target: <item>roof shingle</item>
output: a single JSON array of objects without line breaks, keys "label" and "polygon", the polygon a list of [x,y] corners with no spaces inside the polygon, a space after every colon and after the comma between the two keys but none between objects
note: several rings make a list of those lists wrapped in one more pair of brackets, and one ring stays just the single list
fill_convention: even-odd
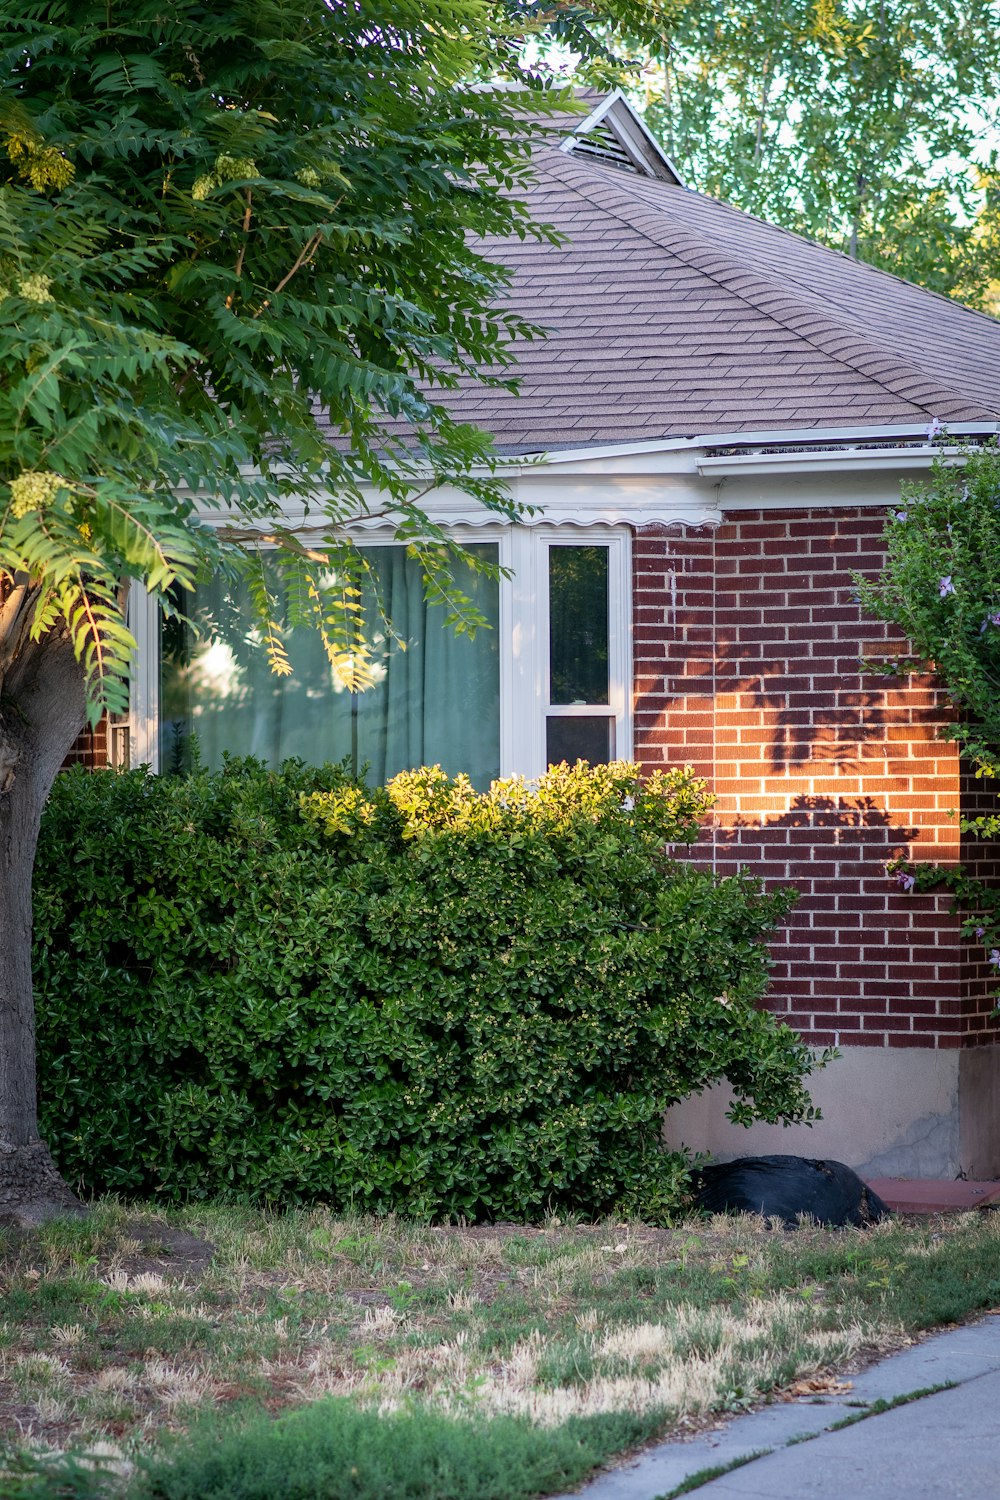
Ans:
[{"label": "roof shingle", "polygon": [[488,244],[487,253],[514,272],[508,302],[521,316],[548,329],[546,340],[515,345],[518,394],[463,381],[445,399],[454,416],[487,427],[505,451],[536,451],[546,448],[705,435],[722,432],[942,421],[990,422],[1000,417],[1000,322],[686,188],[610,167],[550,144],[535,150],[535,183],[528,196],[534,217],[568,236],[562,245],[517,240]]}]

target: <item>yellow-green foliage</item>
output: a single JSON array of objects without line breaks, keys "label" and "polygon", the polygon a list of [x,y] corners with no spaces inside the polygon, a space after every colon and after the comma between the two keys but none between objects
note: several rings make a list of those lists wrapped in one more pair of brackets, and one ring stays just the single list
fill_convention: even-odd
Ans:
[{"label": "yellow-green foliage", "polygon": [[182,1197],[229,1191],[284,1202],[310,1200],[439,1218],[538,1218],[550,1210],[596,1214],[619,1210],[660,1217],[678,1201],[684,1161],[661,1151],[660,1120],[665,1105],[727,1074],[747,1115],[800,1118],[810,1110],[802,1085],[809,1057],[796,1036],[754,1006],[766,986],[765,935],[790,905],[790,892],[764,896],[750,877],[725,879],[669,858],[669,845],[692,841],[710,799],[689,773],[669,772],[641,782],[635,766],[555,768],[535,786],[508,779],[483,794],[433,768],[404,773],[384,788],[366,789],[334,767],[314,772],[292,763],[276,774],[251,761],[186,779],[77,774],[60,778],[45,819],[36,880],[36,968],[44,1130],[65,1175],[90,1187]]}]

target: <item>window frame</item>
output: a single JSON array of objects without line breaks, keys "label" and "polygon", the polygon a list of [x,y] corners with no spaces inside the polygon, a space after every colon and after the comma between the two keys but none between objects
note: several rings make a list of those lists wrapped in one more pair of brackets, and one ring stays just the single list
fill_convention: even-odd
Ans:
[{"label": "window frame", "polygon": [[[632,660],[631,531],[627,526],[600,524],[588,526],[541,523],[530,525],[486,525],[454,528],[455,537],[466,544],[496,544],[502,575],[499,586],[500,748],[501,776],[520,774],[532,779],[545,771],[546,720],[553,710],[562,716],[606,714],[612,719],[616,759],[632,758],[631,667]],[[548,561],[550,548],[561,545],[577,546],[600,545],[608,547],[609,705],[550,705],[549,700],[549,640]],[[137,659],[131,687],[130,764],[159,771],[160,614],[158,604],[145,590],[132,588],[127,619],[137,643]],[[406,545],[385,528],[364,528],[351,538],[360,546]]]}]

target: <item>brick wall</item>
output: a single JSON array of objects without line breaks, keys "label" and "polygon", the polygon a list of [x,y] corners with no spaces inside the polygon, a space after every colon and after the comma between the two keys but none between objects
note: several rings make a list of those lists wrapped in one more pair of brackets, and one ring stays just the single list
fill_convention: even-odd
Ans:
[{"label": "brick wall", "polygon": [[109,764],[108,725],[107,719],[103,718],[94,730],[86,729],[79,735],[63,763],[64,769],[77,764],[83,764],[89,769],[103,769]]},{"label": "brick wall", "polygon": [[962,857],[957,822],[948,815],[965,793],[955,748],[936,737],[948,709],[930,681],[885,679],[861,671],[861,657],[885,655],[903,647],[881,623],[864,617],[852,597],[851,570],[875,574],[881,562],[882,515],[861,510],[744,512],[716,529],[639,532],[634,545],[635,740],[637,758],[647,767],[687,762],[708,779],[718,798],[713,823],[693,853],[725,874],[744,863],[771,884],[791,883],[802,896],[774,945],[772,1006],[814,1045],[953,1047],[997,1038],[985,967],[961,938],[946,895],[906,896],[885,877],[885,862],[898,852],[947,863]]},{"label": "brick wall", "polygon": [[[994,1007],[998,981],[996,972],[985,960],[985,954],[978,944],[972,943],[963,979],[965,1044],[987,1043],[997,1041],[996,1023],[991,1013]],[[1000,788],[996,781],[978,779],[964,762],[961,767],[961,810],[968,817],[996,814],[1000,805]],[[966,834],[960,840],[961,860],[971,876],[992,883],[1000,870],[1000,840],[987,840]]]}]

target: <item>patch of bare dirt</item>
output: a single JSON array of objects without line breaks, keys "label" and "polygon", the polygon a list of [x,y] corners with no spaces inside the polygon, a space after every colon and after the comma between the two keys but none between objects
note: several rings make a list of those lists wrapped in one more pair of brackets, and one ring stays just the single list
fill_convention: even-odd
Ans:
[{"label": "patch of bare dirt", "polygon": [[215,1246],[209,1242],[164,1222],[144,1220],[126,1223],[119,1232],[122,1239],[136,1243],[140,1249],[122,1256],[122,1268],[130,1275],[152,1272],[163,1275],[198,1275],[206,1270],[215,1253]]}]

